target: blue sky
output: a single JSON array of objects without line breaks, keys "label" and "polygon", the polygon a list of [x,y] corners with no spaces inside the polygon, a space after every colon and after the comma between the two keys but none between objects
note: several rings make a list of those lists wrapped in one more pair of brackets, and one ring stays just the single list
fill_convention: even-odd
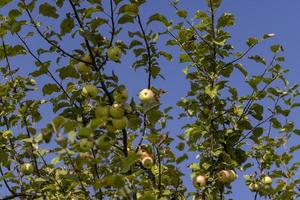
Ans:
[{"label": "blue sky", "polygon": [[[274,33],[277,35],[273,39],[255,48],[256,52],[267,56],[271,56],[267,50],[269,45],[275,43],[279,43],[284,45],[286,61],[284,66],[290,69],[288,77],[291,83],[299,82],[299,74],[300,40],[300,23],[297,22],[300,17],[300,1],[294,0],[224,0],[220,12],[230,12],[236,15],[236,26],[230,29],[232,36],[231,41],[238,51],[246,48],[245,42],[248,37],[253,36],[259,37],[265,33]],[[175,55],[173,63],[162,60],[161,65],[163,74],[167,80],[157,80],[153,82],[154,86],[162,88],[168,91],[162,98],[163,106],[165,107],[170,105],[175,106],[177,101],[186,94],[189,85],[181,71],[186,66],[178,63]],[[126,84],[130,94],[136,98],[139,91],[146,86],[146,74],[141,70],[134,72],[130,68],[133,58],[129,53],[124,59],[122,64],[109,63],[107,67],[109,72],[113,68],[120,76],[120,82]],[[168,4],[168,0],[149,0],[148,4],[142,8],[142,20],[145,22],[147,16],[156,12],[162,13],[166,15],[171,19],[175,16],[174,11]],[[245,186],[243,177],[240,175],[238,180],[233,183],[233,190],[235,191],[232,198],[236,200],[249,200],[255,197]],[[181,6],[190,11],[190,15],[198,9],[206,9],[204,5],[204,0],[182,0]],[[182,133],[181,128],[184,122],[175,120],[168,125],[168,130],[174,138],[176,134]],[[189,161],[182,165],[182,168],[187,174],[184,180],[188,188],[192,189],[191,181],[189,175],[189,171],[186,167]],[[45,44],[37,42],[31,44],[34,48]],[[52,112],[45,107],[45,116],[49,116]],[[19,66],[24,62],[16,60],[14,65]],[[43,85],[43,79],[39,79],[38,85]],[[293,114],[293,119],[299,124],[297,117]],[[173,114],[178,114],[178,109],[174,109]],[[163,44],[160,44],[160,48],[165,48]],[[33,69],[29,67],[25,71]],[[68,45],[73,45],[70,41]],[[191,160],[196,159],[191,156]],[[43,120],[47,122],[47,118]]]}]

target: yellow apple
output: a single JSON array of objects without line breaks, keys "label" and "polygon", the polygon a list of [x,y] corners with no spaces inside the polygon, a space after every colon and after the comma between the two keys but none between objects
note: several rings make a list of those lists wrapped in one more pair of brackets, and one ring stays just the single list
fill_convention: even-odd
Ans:
[{"label": "yellow apple", "polygon": [[248,187],[251,191],[256,192],[260,189],[259,185],[256,183],[250,183]]},{"label": "yellow apple", "polygon": [[82,90],[82,95],[85,97],[95,98],[98,94],[99,93],[99,89],[94,85],[89,84],[85,86]]},{"label": "yellow apple", "polygon": [[93,146],[93,142],[86,138],[82,138],[84,139],[80,139],[80,141],[79,145],[81,150],[85,152],[90,150]]},{"label": "yellow apple", "polygon": [[114,47],[110,47],[107,52],[107,54],[108,58],[114,61],[119,61],[122,55],[122,52],[120,48],[116,46],[112,46]]},{"label": "yellow apple", "polygon": [[115,129],[122,129],[126,128],[128,124],[128,120],[127,117],[123,116],[123,117],[119,119],[113,118],[112,120],[112,124]]},{"label": "yellow apple", "polygon": [[153,165],[153,161],[152,157],[148,156],[144,157],[143,157],[141,162],[143,167],[147,169],[150,169]]},{"label": "yellow apple", "polygon": [[266,185],[268,185],[272,184],[272,178],[269,176],[264,176],[262,180],[262,183]]},{"label": "yellow apple", "polygon": [[113,97],[116,103],[121,104],[125,102],[126,102],[126,101],[128,98],[128,92],[124,87],[119,89],[114,90],[113,95]]},{"label": "yellow apple", "polygon": [[206,186],[206,180],[205,176],[199,175],[198,176],[194,178],[194,186],[197,187],[197,188]]},{"label": "yellow apple", "polygon": [[120,104],[112,104],[114,105],[110,106],[110,115],[114,118],[118,118],[116,119],[121,118],[124,116],[124,111],[121,106]]},{"label": "yellow apple", "polygon": [[154,92],[150,89],[144,89],[142,90],[141,90],[139,94],[139,98],[142,103],[147,103],[154,102],[155,100],[155,96]]},{"label": "yellow apple", "polygon": [[21,165],[20,169],[21,173],[25,175],[29,175],[33,173],[34,169],[31,163],[25,163]]},{"label": "yellow apple", "polygon": [[222,183],[230,183],[235,180],[235,172],[233,172],[229,170],[220,170],[222,171],[218,172],[217,177],[218,175],[218,180]]}]

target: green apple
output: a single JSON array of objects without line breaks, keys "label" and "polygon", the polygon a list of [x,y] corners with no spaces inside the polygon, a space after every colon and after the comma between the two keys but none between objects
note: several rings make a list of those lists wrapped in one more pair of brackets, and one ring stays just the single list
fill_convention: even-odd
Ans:
[{"label": "green apple", "polygon": [[121,106],[120,104],[112,104],[114,105],[110,106],[110,115],[114,118],[122,118],[124,115],[124,111]]},{"label": "green apple", "polygon": [[269,176],[264,176],[262,180],[262,183],[266,185],[268,185],[272,184],[272,178]]},{"label": "green apple", "polygon": [[250,183],[248,187],[251,191],[256,192],[260,189],[259,185],[256,183]]},{"label": "green apple", "polygon": [[25,175],[29,175],[33,173],[34,169],[31,163],[25,163],[21,165],[20,168],[21,173]]},{"label": "green apple", "polygon": [[128,124],[128,120],[127,117],[123,116],[123,117],[119,119],[113,118],[112,120],[112,124],[115,129],[122,129],[126,128]]},{"label": "green apple", "polygon": [[78,132],[78,136],[81,138],[87,138],[93,135],[93,129],[89,127],[82,127],[80,128],[79,128]]},{"label": "green apple", "polygon": [[77,65],[77,69],[80,74],[85,75],[91,74],[91,72],[92,72],[90,67],[85,63],[81,62],[80,61]]},{"label": "green apple", "polygon": [[222,171],[218,172],[217,177],[218,175],[218,180],[222,183],[231,183],[235,178],[235,172],[234,174],[229,170],[220,170]]},{"label": "green apple", "polygon": [[206,180],[205,176],[199,175],[196,177],[195,177],[194,181],[194,185],[197,189],[198,188],[206,186]]},{"label": "green apple", "polygon": [[88,126],[89,128],[94,129],[101,127],[101,128],[105,127],[105,126],[107,122],[108,118],[104,119],[106,118],[94,118],[96,119],[91,119]]},{"label": "green apple", "polygon": [[83,139],[80,139],[79,145],[81,149],[81,150],[85,152],[90,150],[93,146],[93,142],[86,138],[81,138]]},{"label": "green apple", "polygon": [[85,86],[82,90],[82,95],[85,97],[95,98],[98,94],[99,93],[99,89],[94,85],[89,84]]},{"label": "green apple", "polygon": [[107,54],[108,58],[114,61],[119,61],[122,55],[122,52],[120,48],[116,46],[112,46],[114,47],[110,47],[107,52]]},{"label": "green apple", "polygon": [[150,169],[153,165],[153,161],[152,157],[148,156],[144,157],[143,157],[141,161],[143,167],[147,169]]},{"label": "green apple", "polygon": [[95,109],[95,114],[96,118],[103,118],[107,119],[109,116],[110,111],[110,107],[108,105],[106,106],[97,106]]},{"label": "green apple", "polygon": [[121,104],[125,102],[126,102],[126,101],[128,98],[128,91],[124,88],[120,89],[118,89],[114,90],[113,95],[113,97],[116,103]]},{"label": "green apple", "polygon": [[98,149],[102,151],[108,151],[113,144],[113,142],[112,138],[105,134],[106,135],[101,135],[97,140],[96,142],[97,144]]},{"label": "green apple", "polygon": [[67,138],[66,138],[62,136],[59,137],[55,139],[57,144],[62,147],[65,148],[67,147],[68,143],[68,142]]},{"label": "green apple", "polygon": [[139,94],[139,98],[142,103],[150,103],[155,101],[155,96],[154,92],[150,89],[145,89],[141,90]]}]

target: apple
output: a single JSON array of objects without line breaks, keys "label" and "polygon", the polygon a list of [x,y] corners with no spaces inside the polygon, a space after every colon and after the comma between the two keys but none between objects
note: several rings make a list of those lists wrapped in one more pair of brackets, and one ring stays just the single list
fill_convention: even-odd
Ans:
[{"label": "apple", "polygon": [[256,183],[250,183],[248,187],[251,191],[256,192],[260,189],[259,185]]},{"label": "apple", "polygon": [[25,163],[21,165],[20,170],[24,175],[29,175],[33,173],[34,169],[31,163]]},{"label": "apple", "polygon": [[199,188],[200,187],[204,187],[206,184],[206,180],[205,176],[199,175],[196,177],[195,176],[194,182],[194,186]]},{"label": "apple", "polygon": [[91,119],[88,125],[88,127],[92,128],[90,129],[95,129],[101,127],[103,128],[103,126],[104,128],[107,122],[108,118],[107,119],[103,118],[94,118],[96,119]]},{"label": "apple", "polygon": [[112,145],[113,143],[113,142],[112,138],[107,135],[101,135],[97,140],[96,142],[97,144],[98,149],[102,151],[108,151]]},{"label": "apple", "polygon": [[122,118],[124,115],[124,111],[121,106],[120,104],[112,104],[114,105],[110,106],[110,110],[108,111],[110,111],[110,115],[113,117],[119,119],[117,118]]},{"label": "apple", "polygon": [[216,175],[218,176],[218,180],[223,183],[230,183],[235,180],[236,176],[235,172],[232,170],[222,170]]},{"label": "apple", "polygon": [[140,99],[142,103],[150,103],[155,101],[155,96],[154,92],[150,89],[144,89],[140,91],[139,95],[139,99]]},{"label": "apple", "polygon": [[126,102],[126,101],[128,98],[128,92],[125,88],[122,88],[114,90],[113,95],[113,97],[116,103],[121,104],[125,102]]},{"label": "apple", "polygon": [[144,157],[143,157],[141,161],[143,167],[147,169],[150,169],[153,165],[153,161],[152,157],[148,156]]},{"label": "apple", "polygon": [[113,118],[112,120],[112,124],[115,129],[122,129],[126,128],[128,124],[128,120],[127,117],[123,116],[123,117],[119,119]]},{"label": "apple", "polygon": [[272,178],[269,176],[264,176],[262,180],[262,183],[266,185],[268,185],[272,184]]},{"label": "apple", "polygon": [[120,48],[116,46],[112,46],[114,47],[110,47],[107,52],[107,54],[108,58],[114,61],[119,61],[122,55],[122,52]]},{"label": "apple", "polygon": [[85,97],[89,97],[94,98],[98,95],[99,91],[99,89],[94,85],[89,84],[85,86],[82,90],[82,95]]},{"label": "apple", "polygon": [[59,137],[55,139],[57,144],[64,148],[66,148],[68,144],[68,142],[67,138],[66,138],[62,136]]},{"label": "apple", "polygon": [[90,67],[86,65],[88,64],[81,62],[80,61],[77,65],[77,69],[79,73],[83,75],[87,75],[91,73],[92,72]]},{"label": "apple", "polygon": [[81,138],[85,138],[89,137],[93,135],[93,129],[88,127],[83,127],[79,128],[78,132],[78,136]]},{"label": "apple", "polygon": [[110,111],[110,107],[107,105],[105,106],[97,106],[95,109],[95,114],[96,118],[103,118],[107,119],[109,116]]},{"label": "apple", "polygon": [[88,138],[82,138],[84,139],[80,139],[79,145],[82,151],[83,150],[85,152],[90,150],[93,146],[93,142],[87,139]]}]

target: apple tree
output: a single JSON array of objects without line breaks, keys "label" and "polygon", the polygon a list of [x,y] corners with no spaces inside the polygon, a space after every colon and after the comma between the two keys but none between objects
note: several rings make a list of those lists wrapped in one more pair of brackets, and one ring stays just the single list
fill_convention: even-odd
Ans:
[{"label": "apple tree", "polygon": [[[282,66],[284,61],[283,48],[280,44],[271,44],[269,53],[270,59],[255,53],[254,49],[266,40],[271,40],[274,34],[264,34],[259,38],[251,37],[245,42],[246,50],[237,51],[231,43],[230,27],[235,25],[235,15],[221,12],[222,0],[202,0],[206,7],[193,13],[186,10],[184,1],[169,1],[169,5],[176,15],[174,19],[163,13],[152,13],[148,16],[142,13],[153,1],[139,0],[65,0],[48,1],[26,0],[1,0],[0,31],[0,69],[1,73],[0,94],[0,199],[96,199],[181,200],[186,199],[203,200],[230,199],[233,193],[239,193],[232,186],[233,181],[240,181],[252,192],[254,200],[263,198],[275,200],[297,199],[300,195],[299,163],[295,157],[300,147],[294,140],[300,132],[289,116],[300,104],[297,100],[299,86],[290,84],[286,78],[287,69]],[[161,99],[165,92],[163,86],[155,85],[155,79],[162,79],[169,74],[163,74],[161,68],[162,59],[179,63],[190,87],[185,96],[178,100],[177,105],[181,110],[177,117],[170,114],[173,108]],[[132,63],[128,70],[143,71],[147,77],[137,94],[133,94],[127,83],[120,81],[120,68],[127,68],[123,61],[127,59]],[[179,135],[169,134],[167,126],[179,120],[186,122]],[[252,65],[259,65],[261,70],[251,70]],[[182,173],[187,166],[192,174]],[[194,187],[183,184],[188,179]]]}]

